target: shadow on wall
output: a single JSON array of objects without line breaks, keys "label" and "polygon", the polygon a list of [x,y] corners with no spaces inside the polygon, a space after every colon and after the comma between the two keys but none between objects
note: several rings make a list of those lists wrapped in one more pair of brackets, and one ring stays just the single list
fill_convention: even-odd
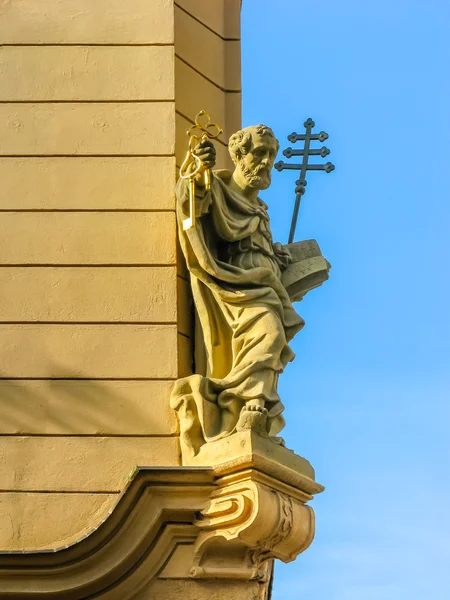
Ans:
[{"label": "shadow on wall", "polygon": [[111,435],[168,435],[176,433],[176,419],[168,404],[172,383],[168,381],[146,381],[130,380],[126,381],[88,380],[80,380],[72,373],[58,366],[56,373],[63,373],[64,379],[29,380],[8,380],[0,371],[0,434]]}]

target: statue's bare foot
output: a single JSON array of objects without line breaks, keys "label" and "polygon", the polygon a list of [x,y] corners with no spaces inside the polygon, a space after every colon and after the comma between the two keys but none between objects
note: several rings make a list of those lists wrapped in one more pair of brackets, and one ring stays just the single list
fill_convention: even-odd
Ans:
[{"label": "statue's bare foot", "polygon": [[250,403],[246,404],[242,410],[243,411],[252,411],[259,412],[263,414],[267,414],[268,412],[266,408],[265,407],[258,404],[257,404]]},{"label": "statue's bare foot", "polygon": [[266,408],[258,403],[248,403],[242,408],[236,428],[238,432],[251,430],[265,437],[268,437],[267,428],[267,422],[268,412]]}]

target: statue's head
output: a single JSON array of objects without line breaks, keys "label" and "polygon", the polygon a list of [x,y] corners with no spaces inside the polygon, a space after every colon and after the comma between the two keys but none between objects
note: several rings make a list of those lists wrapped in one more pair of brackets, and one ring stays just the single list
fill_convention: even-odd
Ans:
[{"label": "statue's head", "polygon": [[230,137],[228,148],[232,159],[236,168],[236,173],[239,177],[249,187],[260,190],[266,189],[270,186],[271,180],[271,172],[279,147],[279,143],[272,130],[268,127],[264,125],[257,125],[248,127],[237,132]]}]

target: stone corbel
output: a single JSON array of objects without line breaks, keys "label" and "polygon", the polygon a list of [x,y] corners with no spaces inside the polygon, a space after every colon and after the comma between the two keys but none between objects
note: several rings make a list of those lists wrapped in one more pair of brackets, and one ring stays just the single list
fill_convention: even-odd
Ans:
[{"label": "stone corbel", "polygon": [[244,579],[266,581],[270,573],[270,561],[275,558],[288,562],[292,561],[311,544],[314,536],[314,511],[304,503],[312,499],[312,495],[304,489],[287,484],[254,468],[249,468],[219,478],[209,501],[196,523],[201,531],[194,547],[194,559],[190,577],[198,579],[219,578]]}]

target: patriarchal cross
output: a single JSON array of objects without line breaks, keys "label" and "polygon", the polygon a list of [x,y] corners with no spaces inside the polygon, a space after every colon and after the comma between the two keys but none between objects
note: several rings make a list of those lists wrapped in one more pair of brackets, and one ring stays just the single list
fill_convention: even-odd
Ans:
[{"label": "patriarchal cross", "polygon": [[319,171],[323,170],[328,174],[336,168],[330,161],[324,164],[309,164],[309,156],[319,156],[324,158],[330,154],[330,150],[325,146],[319,149],[311,149],[311,141],[316,141],[323,142],[329,138],[328,134],[323,131],[317,134],[313,134],[312,130],[315,126],[314,121],[310,118],[305,121],[304,126],[307,131],[303,134],[299,134],[294,132],[288,136],[288,140],[293,144],[299,141],[303,141],[304,145],[302,149],[294,149],[290,147],[286,148],[283,152],[284,156],[289,159],[294,156],[302,156],[302,163],[287,163],[283,161],[277,162],[273,167],[280,172],[286,169],[291,170],[299,170],[300,174],[299,178],[296,182],[296,186],[295,190],[296,196],[288,243],[293,243],[301,199],[305,192],[307,183],[306,178],[306,172],[312,170]]}]

